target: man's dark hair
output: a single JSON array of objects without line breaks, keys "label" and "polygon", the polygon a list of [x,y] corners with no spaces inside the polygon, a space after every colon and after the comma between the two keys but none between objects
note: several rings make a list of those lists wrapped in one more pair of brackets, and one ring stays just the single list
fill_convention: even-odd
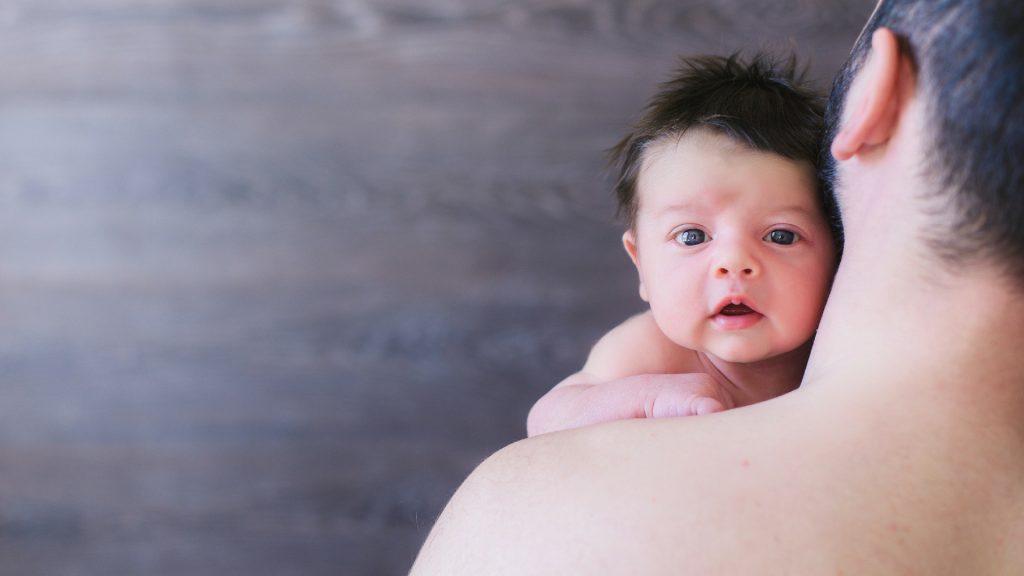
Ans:
[{"label": "man's dark hair", "polygon": [[[638,208],[637,182],[647,148],[665,139],[681,137],[686,131],[697,128],[708,129],[756,150],[774,153],[795,161],[806,161],[813,170],[818,168],[824,111],[824,97],[806,85],[803,72],[798,72],[795,57],[780,61],[759,53],[747,62],[735,54],[729,57],[704,56],[682,59],[682,66],[674,77],[662,84],[631,131],[610,152],[610,163],[619,168],[615,188],[621,214],[631,229],[635,227]],[[823,207],[836,233],[838,223],[827,197],[822,197]]]},{"label": "man's dark hair", "polygon": [[1017,283],[1024,283],[1024,144],[1024,12],[1024,3],[1019,0],[883,0],[859,37],[845,66],[836,77],[826,116],[827,133],[822,151],[823,180],[832,197],[837,177],[835,162],[828,150],[838,131],[847,92],[870,51],[872,33],[882,27],[891,29],[899,38],[901,51],[910,58],[917,72],[919,92],[924,98],[927,130],[921,172],[934,189],[933,198],[937,217],[934,229],[925,239],[936,255],[951,267],[982,261],[1000,265]]}]

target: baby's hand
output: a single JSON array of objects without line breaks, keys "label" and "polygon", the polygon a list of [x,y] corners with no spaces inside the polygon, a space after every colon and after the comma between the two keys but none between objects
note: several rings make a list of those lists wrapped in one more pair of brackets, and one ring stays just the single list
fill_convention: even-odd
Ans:
[{"label": "baby's hand", "polygon": [[709,414],[732,408],[736,405],[732,399],[711,376],[703,373],[668,374],[645,374],[598,383],[586,374],[578,373],[565,380],[538,401],[530,412],[527,425],[529,436],[560,430],[625,419],[658,418]]},{"label": "baby's hand", "polygon": [[636,385],[643,398],[643,414],[635,417],[656,418],[702,415],[718,412],[734,407],[734,402],[710,375],[702,373],[689,373],[687,374],[663,374],[634,376],[621,379],[617,382],[628,385]]}]

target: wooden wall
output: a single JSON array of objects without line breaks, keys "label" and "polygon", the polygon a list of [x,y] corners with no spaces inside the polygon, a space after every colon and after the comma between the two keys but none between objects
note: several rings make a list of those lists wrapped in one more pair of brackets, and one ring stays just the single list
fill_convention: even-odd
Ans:
[{"label": "wooden wall", "polygon": [[438,511],[462,478],[486,455],[523,435],[526,410],[542,392],[579,366],[595,337],[640,306],[632,271],[622,250],[601,152],[615,141],[680,53],[723,53],[766,46],[793,49],[812,60],[812,74],[825,87],[874,4],[871,0],[0,0],[0,571],[8,575],[404,574]]}]

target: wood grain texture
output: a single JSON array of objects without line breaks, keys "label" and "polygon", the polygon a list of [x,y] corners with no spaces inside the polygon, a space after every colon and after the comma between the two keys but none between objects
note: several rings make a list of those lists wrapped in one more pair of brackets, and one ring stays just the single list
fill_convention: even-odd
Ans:
[{"label": "wood grain texture", "polygon": [[434,518],[461,479],[491,451],[524,435],[525,411],[542,392],[580,365],[593,340],[639,306],[632,269],[621,251],[603,157],[680,54],[782,47],[813,58],[810,72],[825,87],[873,5],[869,0],[692,1],[644,0],[28,0],[0,2],[0,531],[0,565],[10,574],[383,574],[404,574]]}]

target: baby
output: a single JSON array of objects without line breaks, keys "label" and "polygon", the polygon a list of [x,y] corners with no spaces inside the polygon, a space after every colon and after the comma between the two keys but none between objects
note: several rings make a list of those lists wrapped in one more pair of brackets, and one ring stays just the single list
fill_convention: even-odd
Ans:
[{"label": "baby", "polygon": [[564,379],[534,405],[526,423],[530,435],[621,419],[704,414],[763,401],[798,388],[837,264],[836,219],[827,216],[827,201],[819,191],[816,169],[823,118],[823,99],[802,85],[793,61],[781,66],[763,55],[746,62],[733,58],[705,57],[687,60],[678,75],[663,85],[632,132],[612,150],[612,162],[620,168],[616,192],[628,225],[622,241],[639,274],[639,294],[651,309],[622,323],[597,341],[581,371]]}]

